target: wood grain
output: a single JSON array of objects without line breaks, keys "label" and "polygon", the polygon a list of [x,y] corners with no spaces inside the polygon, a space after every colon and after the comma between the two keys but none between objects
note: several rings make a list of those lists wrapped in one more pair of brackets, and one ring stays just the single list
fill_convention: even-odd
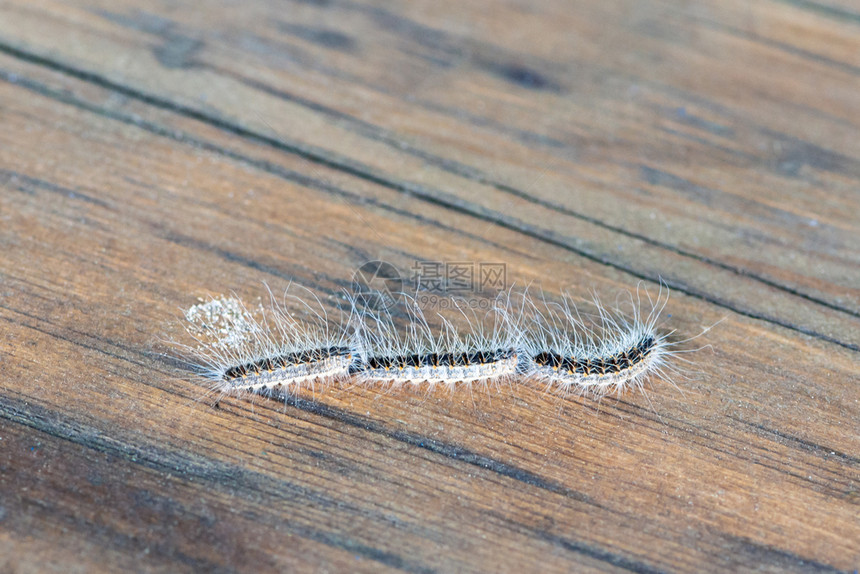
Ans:
[{"label": "wood grain", "polygon": [[[762,2],[357,2],[338,0],[167,2],[0,1],[0,391],[0,571],[440,571],[829,572],[860,568],[860,48],[860,9],[852,2],[793,0]],[[389,261],[405,274],[419,261],[503,262],[508,282],[606,297],[663,279],[673,290],[665,326],[686,338],[721,320],[704,338],[689,379],[613,400],[561,399],[522,384],[489,393],[431,394],[340,387],[284,402],[229,399],[214,409],[166,354],[165,340],[180,336],[179,310],[207,294],[233,291],[249,299],[292,282],[310,289],[333,309],[356,269],[371,260]]]}]

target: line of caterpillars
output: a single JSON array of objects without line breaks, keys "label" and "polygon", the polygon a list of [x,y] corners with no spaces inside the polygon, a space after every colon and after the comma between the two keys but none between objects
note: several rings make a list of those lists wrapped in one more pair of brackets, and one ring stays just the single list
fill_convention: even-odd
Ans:
[{"label": "line of caterpillars", "polygon": [[[301,366],[311,367],[333,358],[350,358],[347,375],[360,375],[365,372],[382,370],[394,374],[408,369],[482,367],[517,358],[519,353],[513,349],[480,350],[469,352],[415,354],[396,356],[374,356],[363,359],[359,357],[348,347],[335,346],[289,353],[231,367],[224,371],[223,378],[227,383],[235,385],[256,377],[272,375],[279,371]],[[528,374],[531,366],[551,369],[560,375],[599,376],[615,375],[631,369],[646,360],[658,343],[654,336],[646,335],[632,347],[607,357],[586,357],[565,356],[551,352],[541,352],[529,357],[517,370],[523,374]]]}]

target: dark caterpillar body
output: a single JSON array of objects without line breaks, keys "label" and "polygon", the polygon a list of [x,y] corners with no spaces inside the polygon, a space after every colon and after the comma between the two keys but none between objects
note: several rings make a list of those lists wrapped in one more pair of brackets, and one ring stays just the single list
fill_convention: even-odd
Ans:
[{"label": "dark caterpillar body", "polygon": [[513,349],[497,349],[454,352],[370,356],[366,361],[353,364],[350,368],[350,373],[367,382],[380,381],[396,384],[417,384],[422,383],[451,385],[460,382],[496,381],[516,375],[518,363],[518,352]]},{"label": "dark caterpillar body", "polygon": [[436,368],[467,367],[478,365],[485,365],[517,357],[514,349],[499,349],[501,350],[451,353],[437,353],[415,354],[396,356],[387,356],[369,357],[366,362],[354,363],[350,368],[350,374],[357,374],[365,371],[378,369],[389,370]]},{"label": "dark caterpillar body", "polygon": [[225,389],[244,391],[270,391],[276,388],[289,388],[306,383],[346,378],[357,353],[349,347],[333,346],[286,353],[226,368],[221,377],[225,384]]},{"label": "dark caterpillar body", "polygon": [[633,347],[608,357],[586,358],[571,357],[549,352],[542,352],[535,355],[532,359],[537,367],[548,368],[561,372],[586,376],[599,375],[609,375],[618,374],[630,370],[646,359],[651,352],[656,347],[657,341],[653,336],[646,336]]},{"label": "dark caterpillar body", "polygon": [[228,368],[223,374],[223,378],[228,381],[258,376],[268,373],[323,362],[336,357],[352,356],[352,351],[347,347],[328,347],[284,354],[276,357],[270,357]]}]

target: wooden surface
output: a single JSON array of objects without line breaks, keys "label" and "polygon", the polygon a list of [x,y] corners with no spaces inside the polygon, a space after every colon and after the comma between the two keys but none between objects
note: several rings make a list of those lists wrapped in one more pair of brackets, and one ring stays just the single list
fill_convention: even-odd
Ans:
[{"label": "wooden surface", "polygon": [[[847,0],[643,2],[298,0],[233,2],[1,0],[0,16],[0,572],[193,571],[632,572],[831,572],[860,568],[860,4]],[[549,292],[614,294],[663,279],[673,288],[665,327],[686,338],[723,319],[702,338],[690,379],[601,402],[553,397],[524,385],[475,396],[335,387],[309,401],[225,400],[215,409],[165,355],[163,340],[179,336],[180,309],[209,294],[261,295],[263,281],[280,290],[290,281],[312,289],[331,308],[359,265],[385,259],[406,272],[418,261],[504,262],[509,283],[538,282]]]}]

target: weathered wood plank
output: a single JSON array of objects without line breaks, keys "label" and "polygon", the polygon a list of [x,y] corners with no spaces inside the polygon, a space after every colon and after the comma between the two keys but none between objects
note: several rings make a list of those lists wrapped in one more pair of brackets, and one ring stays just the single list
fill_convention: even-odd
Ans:
[{"label": "weathered wood plank", "polygon": [[[858,227],[845,178],[856,183],[859,165],[846,146],[856,139],[855,69],[833,58],[810,69],[811,55],[737,39],[693,10],[641,9],[618,21],[620,9],[594,14],[595,22],[547,5],[534,17],[547,22],[546,41],[528,43],[516,56],[533,59],[534,75],[556,71],[565,90],[511,89],[512,78],[494,76],[512,57],[508,37],[491,36],[478,25],[471,35],[449,33],[375,7],[328,3],[323,8],[298,4],[285,11],[263,4],[205,11],[179,8],[160,15],[111,4],[111,9],[88,9],[140,41],[111,44],[124,34],[93,34],[79,51],[59,59],[83,70],[106,68],[105,77],[148,93],[167,92],[169,102],[185,104],[199,100],[201,84],[218,86],[205,102],[214,115],[260,134],[293,143],[310,143],[337,153],[336,159],[388,177],[395,186],[408,187],[417,172],[432,196],[444,192],[469,200],[468,207],[508,216],[504,221],[651,277],[665,268],[690,267],[688,275],[667,280],[700,293],[718,294],[736,308],[788,322],[779,310],[757,308],[751,303],[773,288],[800,327],[823,334],[833,327],[820,321],[820,302],[857,317],[857,278],[844,270],[857,267],[856,253],[849,247]],[[481,128],[462,134],[462,119],[446,98],[470,94],[455,82],[480,82],[485,91],[467,101],[487,107],[487,97],[498,99],[488,120],[497,125],[516,121],[577,128],[559,132],[548,150]],[[319,44],[310,23],[292,25],[302,47],[290,66],[276,57],[293,55],[283,38],[282,11],[298,22],[342,19],[362,41],[350,55]],[[177,68],[160,61],[152,39],[196,46],[181,83],[172,81]],[[424,59],[390,50],[405,38],[455,56],[453,69],[431,70]],[[629,38],[634,50],[588,34],[561,33],[587,27],[604,30],[612,20]],[[426,80],[397,92],[377,75],[417,69]],[[769,29],[768,10],[738,10],[749,27]],[[777,85],[779,100],[764,92],[775,88],[766,71],[778,65],[794,90]],[[851,22],[828,30],[841,44],[852,45]],[[819,18],[822,25],[833,20],[798,8],[776,20]],[[102,54],[115,54],[124,74],[112,76]],[[660,36],[683,26],[696,30],[695,37]],[[828,96],[817,102],[813,93],[785,101],[800,89]],[[736,284],[742,293],[720,292],[714,285]],[[434,126],[431,134],[415,134],[415,124]],[[431,108],[413,104],[418,89]],[[669,85],[655,81],[653,73],[665,72]],[[528,161],[519,174],[502,171]],[[591,39],[590,61],[580,58]],[[730,68],[743,55],[746,68]],[[780,251],[782,245],[791,245],[791,259]],[[579,94],[597,86],[600,94]],[[516,107],[502,107],[515,95]],[[332,71],[319,60],[340,65]],[[605,249],[610,240],[622,249]],[[528,199],[511,198],[511,191]]]},{"label": "weathered wood plank", "polygon": [[[797,23],[797,43],[764,25],[754,31],[771,43],[724,31],[745,23],[739,4],[708,13],[688,8],[625,15],[623,5],[574,11],[547,2],[530,11],[505,6],[480,19],[477,5],[459,19],[431,4],[392,11],[348,3],[294,4],[282,12],[265,3],[214,4],[204,12],[155,4],[144,13],[131,3],[98,5],[6,3],[0,25],[0,207],[2,256],[0,430],[0,564],[16,569],[147,570],[527,570],[726,571],[848,571],[860,562],[858,333],[857,152],[850,147],[858,99],[848,93],[853,24],[798,4],[764,4],[751,11],[754,22]],[[291,280],[311,288],[331,307],[359,264],[385,258],[404,270],[423,260],[503,261],[510,281],[539,281],[549,291],[612,293],[659,274],[676,284],[667,325],[687,337],[726,317],[705,339],[714,349],[695,354],[698,371],[677,390],[667,385],[600,404],[558,399],[521,385],[485,395],[335,389],[287,404],[226,400],[218,410],[196,401],[204,390],[177,377],[160,338],[177,336],[178,309],[210,290],[258,296],[263,279],[279,290]],[[776,48],[775,42],[814,52],[816,33],[832,38],[815,58]],[[828,94],[828,101],[811,101],[811,81]],[[755,101],[743,96],[783,87]],[[430,73],[446,57],[455,63]]]}]

